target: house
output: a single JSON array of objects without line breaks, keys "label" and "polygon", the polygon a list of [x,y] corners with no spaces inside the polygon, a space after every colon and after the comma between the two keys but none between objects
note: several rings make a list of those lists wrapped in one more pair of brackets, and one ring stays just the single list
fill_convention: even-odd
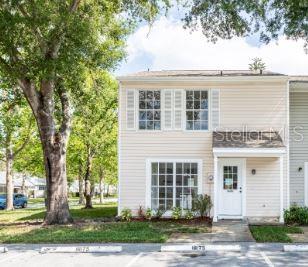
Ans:
[{"label": "house", "polygon": [[[45,196],[46,186],[46,180],[43,178],[41,178],[20,173],[15,173],[13,177],[14,191],[14,193],[22,193],[34,198],[44,197]],[[4,171],[0,171],[0,194],[6,193],[6,176]]]},{"label": "house", "polygon": [[229,71],[185,70],[183,71],[147,71],[119,77],[119,128],[118,151],[119,173],[119,214],[123,208],[131,208],[135,216],[140,205],[146,208],[166,210],[166,215],[170,215],[172,207],[177,206],[186,209],[191,208],[193,199],[198,194],[209,194],[214,204],[211,213],[214,221],[222,219],[276,220],[283,223],[283,211],[292,204],[308,205],[308,77],[293,77],[268,71],[259,72],[247,71]]}]

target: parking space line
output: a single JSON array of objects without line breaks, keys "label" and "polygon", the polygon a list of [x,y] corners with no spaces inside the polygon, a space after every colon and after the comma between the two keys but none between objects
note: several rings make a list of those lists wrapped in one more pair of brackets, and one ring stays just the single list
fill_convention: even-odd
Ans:
[{"label": "parking space line", "polygon": [[266,252],[260,251],[260,253],[262,257],[266,263],[269,267],[274,267],[274,265],[269,258],[265,253]]},{"label": "parking space line", "polygon": [[126,267],[130,267],[134,265],[132,264],[135,264],[144,253],[142,252],[141,252],[133,258],[126,266]]}]

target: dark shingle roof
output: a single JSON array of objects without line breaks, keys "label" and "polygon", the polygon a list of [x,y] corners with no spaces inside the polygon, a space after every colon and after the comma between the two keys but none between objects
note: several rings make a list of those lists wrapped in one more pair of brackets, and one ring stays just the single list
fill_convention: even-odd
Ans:
[{"label": "dark shingle roof", "polygon": [[283,141],[280,135],[276,132],[239,132],[233,131],[235,132],[228,132],[218,131],[213,133],[213,148],[280,148],[284,147]]},{"label": "dark shingle roof", "polygon": [[163,70],[161,71],[144,71],[130,74],[123,76],[126,77],[179,77],[179,76],[183,77],[187,77],[220,76],[285,76],[282,74],[269,71],[263,71],[261,74],[259,71],[241,70]]}]

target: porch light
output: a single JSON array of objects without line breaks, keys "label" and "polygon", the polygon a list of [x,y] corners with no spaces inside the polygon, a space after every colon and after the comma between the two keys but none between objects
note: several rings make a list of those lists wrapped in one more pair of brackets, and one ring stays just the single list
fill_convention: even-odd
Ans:
[{"label": "porch light", "polygon": [[302,171],[302,167],[299,167],[298,170],[298,172],[301,172]]},{"label": "porch light", "polygon": [[254,169],[253,168],[251,172],[253,176],[254,175],[256,174],[256,170]]}]

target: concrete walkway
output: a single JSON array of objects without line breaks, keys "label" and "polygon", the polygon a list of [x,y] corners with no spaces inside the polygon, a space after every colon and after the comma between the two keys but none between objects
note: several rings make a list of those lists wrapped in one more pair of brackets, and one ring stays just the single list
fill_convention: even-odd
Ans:
[{"label": "concrete walkway", "polygon": [[214,222],[210,233],[191,233],[193,234],[180,233],[172,234],[170,238],[168,239],[167,243],[200,243],[223,242],[255,242],[250,232],[249,227],[247,222],[240,220],[221,220],[217,223]]}]

